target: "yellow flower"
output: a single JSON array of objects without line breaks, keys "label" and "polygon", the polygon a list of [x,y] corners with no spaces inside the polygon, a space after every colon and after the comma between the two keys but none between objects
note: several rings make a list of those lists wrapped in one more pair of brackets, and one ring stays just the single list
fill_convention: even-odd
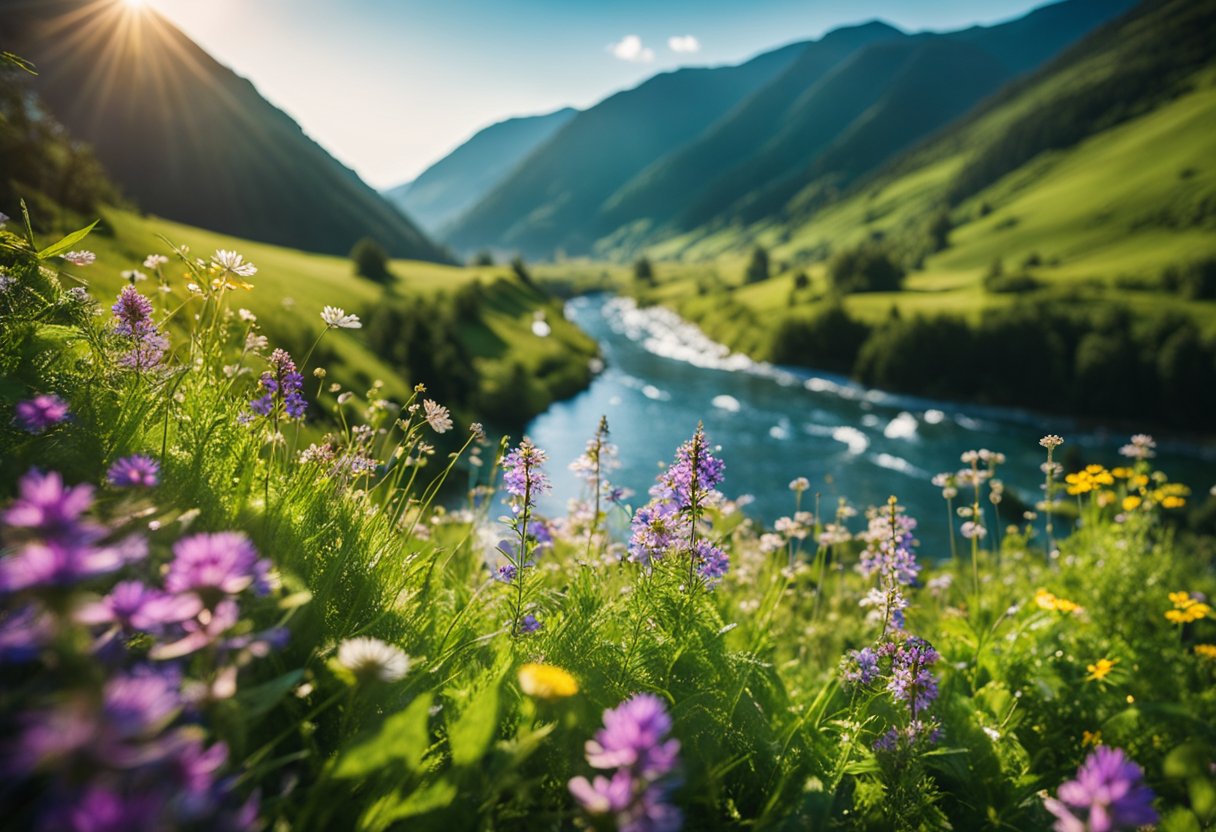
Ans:
[{"label": "yellow flower", "polygon": [[1174,606],[1180,609],[1184,609],[1192,605],[1197,602],[1186,591],[1176,591],[1168,593],[1168,598]]},{"label": "yellow flower", "polygon": [[1142,498],[1134,495],[1129,495],[1123,499],[1122,504],[1123,511],[1133,511],[1139,507],[1142,503]]},{"label": "yellow flower", "polygon": [[1172,496],[1165,496],[1161,501],[1162,507],[1166,509],[1174,509],[1183,507],[1187,503],[1184,497]]},{"label": "yellow flower", "polygon": [[1174,623],[1184,624],[1203,619],[1212,615],[1212,609],[1208,604],[1200,602],[1188,593],[1183,591],[1170,592],[1168,598],[1174,605],[1175,609],[1165,612],[1165,618]]},{"label": "yellow flower", "polygon": [[1106,677],[1113,670],[1114,665],[1118,663],[1118,659],[1112,660],[1105,658],[1099,659],[1095,664],[1089,664],[1087,667],[1088,674],[1085,681],[1103,681]]},{"label": "yellow flower", "polygon": [[1066,613],[1075,613],[1081,611],[1081,606],[1070,600],[1058,597],[1045,589],[1041,588],[1036,591],[1034,600],[1041,609]]},{"label": "yellow flower", "polygon": [[1216,644],[1196,644],[1193,651],[1199,656],[1208,659],[1216,661]]},{"label": "yellow flower", "polygon": [[1116,467],[1110,472],[1113,477],[1121,479],[1127,479],[1133,476],[1134,472],[1132,469],[1125,467]]},{"label": "yellow flower", "polygon": [[1090,746],[1097,746],[1101,744],[1101,730],[1093,732],[1084,729],[1082,737],[1082,741],[1083,747]]},{"label": "yellow flower", "polygon": [[536,663],[526,663],[520,667],[518,676],[521,689],[525,694],[539,699],[550,700],[568,697],[577,693],[579,689],[576,679],[564,669],[551,665]]}]

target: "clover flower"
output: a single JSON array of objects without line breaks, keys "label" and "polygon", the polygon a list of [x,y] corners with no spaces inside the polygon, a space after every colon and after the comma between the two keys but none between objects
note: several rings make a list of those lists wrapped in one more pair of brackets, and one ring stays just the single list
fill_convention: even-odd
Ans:
[{"label": "clover flower", "polygon": [[320,316],[328,328],[357,329],[363,326],[358,316],[354,314],[347,314],[343,309],[326,305]]},{"label": "clover flower", "polygon": [[1058,832],[1110,832],[1132,829],[1157,822],[1158,816],[1152,805],[1155,795],[1143,782],[1143,770],[1120,750],[1100,745],[1087,757],[1078,770],[1075,778],[1060,785],[1056,797],[1044,799],[1045,808],[1057,818],[1053,828]]},{"label": "clover flower", "polygon": [[61,398],[53,394],[39,394],[32,399],[18,402],[14,409],[15,419],[19,427],[31,434],[40,435],[52,427],[62,422],[69,416],[69,405]]},{"label": "clover flower", "polygon": [[92,265],[96,260],[96,255],[91,251],[70,251],[61,255],[62,258],[73,265],[81,267]]},{"label": "clover flower", "polygon": [[159,464],[149,456],[138,454],[116,460],[109,468],[106,476],[107,482],[116,487],[149,487],[156,486],[159,481]]},{"label": "clover flower", "polygon": [[392,683],[400,680],[408,673],[410,662],[409,657],[401,650],[378,639],[369,637],[358,637],[343,641],[338,648],[337,662],[352,674],[359,681],[377,681],[385,683]]}]

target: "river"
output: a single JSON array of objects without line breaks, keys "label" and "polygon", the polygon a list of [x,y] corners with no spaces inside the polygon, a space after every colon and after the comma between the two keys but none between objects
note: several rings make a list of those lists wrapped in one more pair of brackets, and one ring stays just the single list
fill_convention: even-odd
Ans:
[{"label": "river", "polygon": [[[1059,433],[1066,439],[1064,459],[1119,465],[1118,449],[1128,437],[1079,427],[1070,419],[1017,411],[926,400],[868,389],[839,376],[757,363],[724,348],[664,307],[638,308],[629,299],[594,294],[569,301],[565,314],[599,342],[606,366],[584,393],[554,405],[530,424],[526,433],[549,454],[554,491],[540,507],[551,514],[563,513],[568,496],[579,493],[581,483],[565,466],[581,453],[602,415],[606,415],[622,463],[612,480],[638,493],[631,502],[639,505],[659,468],[692,433],[700,419],[727,466],[723,491],[729,496],[751,495],[748,513],[766,523],[794,510],[789,481],[803,475],[812,482],[803,507],[812,507],[817,492],[826,516],[843,495],[857,508],[884,503],[892,493],[919,519],[922,550],[931,558],[947,551],[946,508],[940,490],[929,482],[935,473],[959,469],[961,452],[984,447],[1004,453],[1008,459],[998,476],[1027,502],[1038,499],[1044,453],[1037,441],[1045,433]],[[1161,442],[1155,462],[1174,479],[1189,484],[1201,501],[1216,479],[1216,446]]]}]

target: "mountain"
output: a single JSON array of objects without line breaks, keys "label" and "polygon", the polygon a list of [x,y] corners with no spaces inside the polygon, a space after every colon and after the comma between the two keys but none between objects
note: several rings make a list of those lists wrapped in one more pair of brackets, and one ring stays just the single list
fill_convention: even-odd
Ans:
[{"label": "mountain", "polygon": [[[819,201],[937,130],[1018,75],[1038,65],[1133,4],[1133,0],[1071,0],[1040,8],[1008,23],[947,33],[924,33],[900,38],[888,37],[841,55],[830,65],[802,60],[694,143],[661,160],[623,187],[605,206],[605,222],[619,229],[606,247],[635,245],[692,229],[754,222],[779,214],[794,195],[812,185]],[[836,32],[820,41],[827,45]],[[729,137],[750,137],[750,142]]]},{"label": "mountain", "polygon": [[545,115],[511,118],[482,129],[450,153],[428,168],[413,181],[386,191],[384,195],[432,234],[438,234],[443,227],[455,219],[501,182],[522,160],[574,117],[578,110],[567,107]]},{"label": "mountain", "polygon": [[150,7],[135,8],[118,0],[0,0],[0,29],[6,49],[34,62],[40,73],[33,88],[71,135],[90,144],[112,178],[143,210],[197,226],[315,252],[345,255],[359,238],[374,237],[394,256],[441,262],[451,259],[404,215],[306,135],[295,121],[265,100],[251,83],[221,65]]},{"label": "mountain", "polygon": [[545,257],[563,248],[573,252],[586,251],[602,231],[595,223],[600,206],[624,182],[657,159],[701,133],[744,98],[767,83],[797,59],[805,44],[793,44],[761,55],[739,66],[683,69],[658,75],[632,89],[618,93],[578,114],[522,162],[503,181],[454,224],[444,239],[459,249],[494,248]]},{"label": "mountain", "polygon": [[584,156],[571,146],[579,118],[515,170],[509,178],[451,227],[447,240],[460,249],[493,246],[545,257],[557,252],[631,257],[638,249],[695,230],[705,234],[782,215],[797,194],[802,209],[828,201],[852,183],[962,115],[1016,77],[1042,64],[1089,32],[1131,7],[1135,0],[1063,0],[1004,23],[951,32],[907,34],[879,21],[833,30],[819,40],[787,46],[797,54],[763,82],[719,110],[717,118],[701,120],[701,130],[684,130],[664,147],[651,143],[646,161],[633,152],[634,137],[653,129],[654,110],[637,106],[655,80],[585,112],[588,124],[601,107],[616,103],[609,142],[583,135]]}]

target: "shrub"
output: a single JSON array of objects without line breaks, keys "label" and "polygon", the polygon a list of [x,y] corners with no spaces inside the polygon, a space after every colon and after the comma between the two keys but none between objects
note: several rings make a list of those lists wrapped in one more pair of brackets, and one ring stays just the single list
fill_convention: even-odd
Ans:
[{"label": "shrub", "polygon": [[833,257],[828,266],[828,278],[833,289],[843,294],[866,292],[879,292],[900,291],[905,274],[903,269],[896,263],[885,248],[872,244],[865,244],[853,249],[841,251]]},{"label": "shrub", "polygon": [[393,277],[388,267],[388,259],[387,254],[383,247],[372,238],[365,237],[356,243],[351,252],[350,256],[354,264],[356,274],[378,283],[387,284],[392,282]]}]

